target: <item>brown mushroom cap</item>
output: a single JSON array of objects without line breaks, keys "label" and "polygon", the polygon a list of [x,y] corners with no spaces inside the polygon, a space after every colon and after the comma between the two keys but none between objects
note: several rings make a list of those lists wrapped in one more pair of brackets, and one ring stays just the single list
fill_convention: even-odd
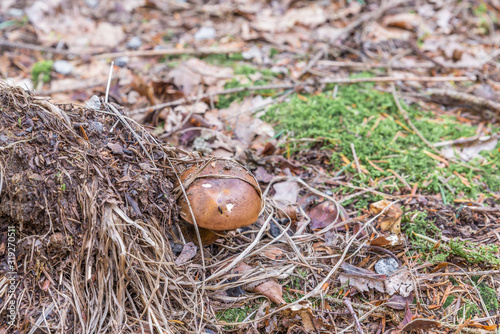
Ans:
[{"label": "brown mushroom cap", "polygon": [[[184,171],[180,177],[193,211],[198,227],[219,231],[230,230],[250,225],[257,220],[262,207],[261,191],[255,177],[244,167],[233,160],[225,159],[212,159],[206,163],[193,166]],[[194,224],[185,196],[181,195],[178,201],[181,211],[181,217],[189,223]]]}]

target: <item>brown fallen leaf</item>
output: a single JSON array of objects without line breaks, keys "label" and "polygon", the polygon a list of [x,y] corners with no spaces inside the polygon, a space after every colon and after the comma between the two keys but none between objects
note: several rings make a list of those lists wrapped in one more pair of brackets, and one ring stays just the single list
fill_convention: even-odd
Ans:
[{"label": "brown fallen leaf", "polygon": [[108,143],[107,146],[114,154],[120,154],[120,155],[124,153],[123,151],[123,147],[120,144],[116,143]]},{"label": "brown fallen leaf", "polygon": [[266,249],[260,254],[272,260],[274,260],[278,258],[281,258],[283,254],[282,250],[276,247],[270,247]]},{"label": "brown fallen leaf", "polygon": [[253,290],[255,292],[260,293],[265,296],[269,298],[270,300],[279,305],[286,304],[286,302],[283,298],[282,290],[282,286],[273,279],[271,279],[267,281],[256,286]]},{"label": "brown fallen leaf", "polygon": [[403,327],[401,331],[404,332],[409,332],[421,329],[427,331],[437,328],[441,327],[441,323],[439,321],[428,319],[419,318],[412,321],[407,324]]},{"label": "brown fallen leaf", "polygon": [[185,244],[183,249],[182,249],[181,253],[175,261],[175,265],[178,266],[184,264],[195,256],[198,248],[197,248],[193,242],[188,242],[190,243]]},{"label": "brown fallen leaf", "polygon": [[347,284],[347,283],[355,288],[360,292],[365,292],[374,289],[380,292],[385,292],[385,285],[384,283],[387,278],[387,275],[381,275],[369,270],[361,268],[346,263],[342,263],[341,268],[345,271],[338,276],[342,284]]},{"label": "brown fallen leaf", "polygon": [[[282,313],[289,319],[296,318],[294,317],[298,316],[302,319],[303,330],[307,333],[317,333],[319,329],[323,328],[324,326],[323,320],[317,317],[313,314],[312,307],[311,303],[308,301],[304,301],[294,305]],[[294,327],[293,326],[288,329],[290,333],[290,329]]]},{"label": "brown fallen leaf", "polygon": [[375,215],[383,211],[386,207],[390,206],[384,213],[380,218],[381,219],[380,224],[382,231],[389,231],[395,234],[401,234],[401,229],[400,225],[403,212],[399,205],[395,204],[392,205],[391,206],[392,202],[386,200],[382,200],[375,203],[372,203],[369,208],[371,213]]},{"label": "brown fallen leaf", "polygon": [[312,207],[308,212],[309,216],[311,220],[310,225],[311,229],[322,229],[332,224],[345,220],[347,216],[347,213],[343,207],[339,205],[340,210],[338,210],[337,205],[329,201],[324,201]]}]

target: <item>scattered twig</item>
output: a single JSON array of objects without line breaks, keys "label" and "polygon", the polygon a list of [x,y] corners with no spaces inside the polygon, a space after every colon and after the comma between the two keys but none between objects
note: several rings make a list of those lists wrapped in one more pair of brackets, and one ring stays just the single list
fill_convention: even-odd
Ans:
[{"label": "scattered twig", "polygon": [[320,81],[320,82],[325,84],[334,83],[340,84],[343,83],[351,83],[374,82],[388,82],[390,83],[398,81],[434,82],[463,81],[475,81],[477,77],[473,76],[446,76],[442,77],[436,76],[427,77],[423,76],[417,76],[399,77],[390,76],[386,77],[360,78],[327,78]]},{"label": "scattered twig", "polygon": [[357,329],[357,330],[360,334],[364,334],[364,332],[359,321],[357,316],[351,304],[351,302],[350,298],[345,298],[344,301],[344,303],[354,319]]},{"label": "scattered twig", "polygon": [[427,89],[427,94],[433,97],[443,97],[452,99],[458,101],[462,103],[468,103],[476,106],[480,108],[488,109],[500,115],[500,103],[490,100],[486,99],[470,94],[456,91],[448,89]]},{"label": "scattered twig", "polygon": [[361,17],[348,25],[336,34],[336,36],[331,40],[336,40],[343,39],[361,25],[367,22],[376,20],[382,16],[385,12],[409,1],[407,0],[398,0],[394,1],[390,1],[379,8],[378,10],[370,12],[361,16]]},{"label": "scattered twig", "polygon": [[453,140],[445,141],[437,143],[436,143],[432,146],[437,147],[448,146],[465,144],[478,141],[481,142],[489,141],[490,140],[500,138],[500,132],[499,132],[486,136],[476,136],[465,138],[461,138]]},{"label": "scattered twig", "polygon": [[6,40],[0,39],[0,46],[17,49],[23,49],[35,51],[48,52],[62,55],[76,57],[80,55],[66,50],[62,50],[55,48],[45,47],[33,44],[18,42],[13,42]]},{"label": "scattered twig", "polygon": [[[204,99],[219,95],[233,94],[245,91],[268,90],[291,89],[303,87],[305,86],[300,83],[288,83],[286,84],[278,84],[244,87],[238,87],[204,94],[200,96],[195,96],[179,99],[177,100],[148,107],[132,110],[127,113],[130,115],[134,115],[157,110],[164,108],[192,102],[198,99]],[[384,82],[407,81],[432,81],[436,82],[445,81],[475,81],[475,77],[462,76],[454,77],[422,77],[414,76],[405,78],[389,77],[359,78],[328,78],[321,81],[321,83],[326,83],[349,84],[367,82]]]},{"label": "scattered twig", "polygon": [[353,143],[350,144],[350,145],[353,156],[353,157],[357,170],[359,174],[362,174],[361,168],[359,163],[358,158],[356,153],[355,148]]},{"label": "scattered twig", "polygon": [[391,88],[392,94],[398,109],[401,114],[406,122],[422,141],[434,152],[445,160],[447,159],[441,155],[443,154],[435,148],[420,132],[416,126],[414,125],[409,116],[407,112],[402,106],[397,95],[396,87],[395,87],[394,83],[391,83]]},{"label": "scattered twig", "polygon": [[241,48],[229,47],[221,47],[217,48],[209,47],[202,47],[200,48],[191,48],[179,49],[175,48],[152,50],[144,50],[132,51],[116,52],[97,54],[92,57],[95,59],[101,59],[123,57],[146,57],[168,55],[179,55],[186,54],[195,55],[218,54],[222,54],[237,53],[242,51]]},{"label": "scattered twig", "polygon": [[[409,63],[407,64],[399,63],[395,63],[392,65],[385,63],[377,63],[345,61],[319,60],[317,64],[318,66],[331,67],[349,68],[360,69],[365,69],[388,68],[390,67],[394,69],[431,69],[437,67],[436,63],[428,62]],[[477,64],[443,63],[445,67],[454,69],[475,68],[480,68],[481,66]]]},{"label": "scattered twig", "polygon": [[299,79],[305,74],[310,71],[313,66],[322,58],[325,53],[325,48],[321,48],[316,54],[309,62],[306,66],[299,74],[297,77]]}]

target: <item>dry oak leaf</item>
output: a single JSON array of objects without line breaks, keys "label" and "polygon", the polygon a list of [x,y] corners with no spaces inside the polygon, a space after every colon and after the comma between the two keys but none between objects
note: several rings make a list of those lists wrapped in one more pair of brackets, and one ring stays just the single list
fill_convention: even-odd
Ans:
[{"label": "dry oak leaf", "polygon": [[375,215],[381,213],[387,206],[391,205],[383,214],[380,218],[380,225],[382,231],[389,231],[395,234],[400,234],[401,230],[401,220],[403,213],[402,209],[398,205],[386,200],[382,200],[375,203],[372,203],[369,207],[371,213]]}]

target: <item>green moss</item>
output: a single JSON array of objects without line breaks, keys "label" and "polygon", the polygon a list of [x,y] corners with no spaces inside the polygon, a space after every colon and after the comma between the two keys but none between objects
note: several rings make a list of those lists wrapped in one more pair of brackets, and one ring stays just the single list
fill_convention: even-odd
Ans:
[{"label": "green moss", "polygon": [[462,318],[468,319],[472,318],[472,317],[480,312],[480,310],[478,306],[468,300],[465,300],[465,303],[463,307],[459,310],[457,314],[459,318],[464,319]]},{"label": "green moss", "polygon": [[449,306],[455,301],[456,297],[452,295],[449,295],[446,299],[442,307],[444,309],[445,309]]},{"label": "green moss", "polygon": [[254,310],[255,309],[248,306],[239,306],[239,307],[228,309],[224,311],[219,313],[217,317],[218,321],[223,321],[227,323],[233,323],[240,322],[247,318]]},{"label": "green moss", "polygon": [[489,287],[484,283],[480,283],[478,286],[479,291],[487,310],[490,312],[494,312],[498,310],[499,306],[498,297],[495,290]]},{"label": "green moss", "polygon": [[[278,131],[284,130],[291,139],[314,138],[319,140],[312,144],[295,141],[289,143],[292,154],[311,149],[329,150],[331,154],[332,172],[343,167],[342,154],[352,161],[354,156],[350,147],[353,143],[361,164],[368,170],[369,174],[358,176],[358,180],[362,185],[368,178],[373,180],[390,177],[390,181],[381,182],[380,186],[396,184],[397,189],[403,188],[404,184],[394,177],[390,170],[394,170],[405,179],[408,184],[418,183],[419,190],[427,193],[436,194],[442,192],[448,201],[464,196],[475,199],[482,191],[500,191],[500,175],[495,172],[500,164],[500,152],[496,150],[483,154],[489,162],[483,166],[476,160],[470,163],[483,172],[479,173],[467,167],[453,163],[447,168],[437,167],[441,164],[424,152],[430,150],[412,130],[401,116],[391,94],[382,93],[373,89],[373,83],[360,84],[339,86],[336,97],[329,92],[315,96],[296,96],[289,101],[270,108],[264,119],[273,124]],[[431,143],[460,138],[474,136],[476,128],[458,121],[455,117],[443,115],[439,117],[431,113],[411,107],[404,106],[417,128]],[[464,184],[454,172],[461,174],[471,185]],[[356,167],[352,164],[346,171],[357,175]],[[369,161],[379,167],[372,166]]]},{"label": "green moss", "polygon": [[53,61],[51,60],[44,60],[36,63],[32,66],[31,73],[33,82],[36,83],[40,80],[41,80],[46,83],[50,81],[51,77],[50,76],[50,72],[53,66]]},{"label": "green moss", "polygon": [[441,230],[434,224],[434,220],[429,219],[427,213],[423,211],[414,211],[405,213],[402,219],[404,225],[402,229],[412,241],[421,241],[421,239],[416,238],[414,234],[415,233],[428,236],[432,238],[441,238]]},{"label": "green moss", "polygon": [[471,242],[465,241],[461,241],[457,239],[452,239],[449,243],[449,247],[454,255],[464,258],[467,262],[474,263],[479,263],[496,266],[500,265],[500,258],[496,255],[499,250],[498,246],[493,244],[487,245],[479,244]]}]

